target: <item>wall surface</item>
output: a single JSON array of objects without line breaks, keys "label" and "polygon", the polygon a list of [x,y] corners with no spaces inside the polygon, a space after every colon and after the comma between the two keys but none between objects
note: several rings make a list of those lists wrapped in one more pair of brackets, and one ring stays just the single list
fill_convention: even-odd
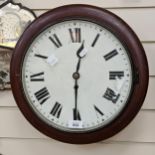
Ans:
[{"label": "wall surface", "polygon": [[148,58],[150,70],[150,80],[149,87],[146,99],[144,104],[141,110],[137,116],[131,124],[121,132],[115,136],[103,142],[95,143],[97,144],[85,145],[80,146],[78,145],[74,145],[64,144],[60,142],[50,139],[39,132],[30,125],[25,119],[17,107],[12,95],[11,91],[0,92],[0,152],[4,155],[46,155],[57,154],[70,155],[74,154],[75,155],[79,154],[84,155],[97,155],[101,154],[110,155],[154,155],[155,153],[155,102],[155,94],[154,96],[155,88],[155,21],[155,0],[57,0],[15,0],[15,2],[20,2],[27,6],[31,8],[39,15],[48,10],[59,6],[67,4],[80,3],[90,4],[100,6],[109,10],[123,18],[134,30],[138,35],[141,41],[144,46]]}]

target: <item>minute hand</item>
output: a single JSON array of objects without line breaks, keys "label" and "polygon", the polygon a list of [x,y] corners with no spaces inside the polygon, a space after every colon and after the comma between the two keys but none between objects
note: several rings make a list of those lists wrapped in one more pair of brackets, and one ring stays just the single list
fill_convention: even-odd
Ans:
[{"label": "minute hand", "polygon": [[83,58],[85,55],[82,55],[81,53],[84,49],[84,41],[83,41],[81,46],[78,50],[77,53],[76,53],[79,59]]},{"label": "minute hand", "polygon": [[74,120],[81,120],[80,114],[78,110],[78,91],[79,85],[78,84],[78,80],[80,77],[79,71],[82,57],[81,56],[80,54],[81,52],[84,48],[84,40],[82,44],[83,45],[81,45],[76,54],[77,54],[78,58],[79,58],[78,63],[76,67],[76,71],[73,75],[73,77],[75,80],[74,90],[75,94],[75,101],[74,116]]}]

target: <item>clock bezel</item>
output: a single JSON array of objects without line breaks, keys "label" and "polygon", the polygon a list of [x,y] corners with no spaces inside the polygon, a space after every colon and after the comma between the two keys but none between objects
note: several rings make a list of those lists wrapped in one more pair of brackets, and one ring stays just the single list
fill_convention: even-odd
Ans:
[{"label": "clock bezel", "polygon": [[[120,131],[128,125],[133,119],[136,115],[140,109],[144,101],[148,86],[149,74],[148,69],[148,65],[146,57],[145,52],[138,38],[131,28],[121,19],[112,13],[108,11],[101,8],[96,7],[87,5],[70,5],[66,6],[63,6],[52,10],[46,13],[33,22],[24,33],[18,42],[15,49],[13,53],[11,64],[11,84],[13,93],[18,106],[26,118],[33,126],[46,135],[52,138],[59,140],[63,142],[78,144],[86,144],[95,142],[106,139],[114,135]],[[115,35],[122,43],[127,50],[131,59],[133,72],[134,76],[133,81],[133,90],[127,103],[125,107],[118,117],[109,124],[102,128],[100,128],[94,131],[83,133],[71,133],[59,130],[49,125],[42,120],[37,116],[32,108],[29,104],[25,96],[23,91],[24,91],[22,83],[22,67],[24,58],[27,51],[34,39],[36,37],[43,31],[50,26],[54,25],[57,23],[62,22],[68,20],[74,20],[72,19],[80,20],[84,20],[95,23],[107,29]]]}]

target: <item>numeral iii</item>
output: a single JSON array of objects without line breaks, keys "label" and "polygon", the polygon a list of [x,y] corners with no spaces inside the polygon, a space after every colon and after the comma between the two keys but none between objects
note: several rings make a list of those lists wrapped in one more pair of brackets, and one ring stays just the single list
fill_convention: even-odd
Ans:
[{"label": "numeral iii", "polygon": [[109,79],[112,80],[116,80],[117,78],[122,79],[120,78],[124,77],[124,72],[122,71],[110,71],[109,74]]}]

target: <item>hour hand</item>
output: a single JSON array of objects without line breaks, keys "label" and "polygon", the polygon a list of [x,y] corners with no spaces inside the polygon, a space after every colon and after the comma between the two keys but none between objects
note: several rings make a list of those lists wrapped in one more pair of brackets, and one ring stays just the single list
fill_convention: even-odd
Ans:
[{"label": "hour hand", "polygon": [[81,59],[81,58],[85,57],[85,56],[87,53],[87,51],[84,47],[84,41],[83,41],[81,46],[80,47],[77,52],[77,56]]}]

